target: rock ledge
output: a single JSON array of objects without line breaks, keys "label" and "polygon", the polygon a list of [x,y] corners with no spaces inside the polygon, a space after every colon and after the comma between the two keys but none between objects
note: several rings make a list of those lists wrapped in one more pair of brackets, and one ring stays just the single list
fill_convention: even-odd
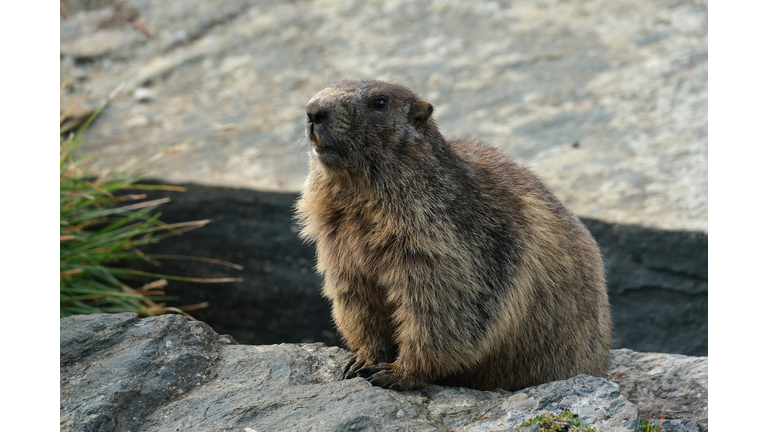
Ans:
[{"label": "rock ledge", "polygon": [[[61,431],[210,431],[321,430],[332,431],[363,430],[413,430],[417,431],[474,430],[497,431],[512,430],[525,420],[539,414],[567,409],[579,415],[584,423],[608,431],[634,430],[638,420],[639,408],[626,397],[637,393],[636,388],[586,375],[529,388],[514,393],[501,390],[485,392],[461,388],[431,386],[421,390],[401,393],[372,386],[362,379],[338,381],[337,376],[342,364],[351,355],[348,351],[319,343],[251,346],[239,345],[229,336],[220,336],[206,324],[177,315],[169,315],[140,319],[134,314],[97,314],[60,319]],[[675,373],[664,375],[664,382],[653,382],[654,370],[645,371],[653,361],[669,361],[665,354],[645,354],[621,349],[614,353],[614,377],[630,377],[657,390],[673,386],[681,395],[690,383],[673,380],[687,363],[696,365],[699,380],[694,382],[704,388],[693,409],[680,408],[675,413],[695,420],[706,431],[706,358],[674,356]],[[642,404],[659,402],[641,390],[635,397]]]}]

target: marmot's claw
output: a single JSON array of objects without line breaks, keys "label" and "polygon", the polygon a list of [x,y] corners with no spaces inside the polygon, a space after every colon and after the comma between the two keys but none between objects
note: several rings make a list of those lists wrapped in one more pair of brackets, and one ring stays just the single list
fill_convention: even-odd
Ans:
[{"label": "marmot's claw", "polygon": [[377,366],[383,366],[382,370],[365,379],[372,384],[372,385],[387,389],[402,391],[411,390],[423,387],[426,384],[396,375],[392,369],[390,364],[376,365]]},{"label": "marmot's claw", "polygon": [[375,369],[378,367],[385,364],[369,360],[362,356],[357,354],[355,354],[347,361],[342,371],[340,379],[349,379],[357,377],[362,377],[366,378],[374,373],[383,369],[384,368]]},{"label": "marmot's claw", "polygon": [[341,375],[339,379],[349,379],[353,378],[357,376],[356,371],[364,365],[364,361],[359,360],[357,355],[353,355],[346,363],[342,371]]},{"label": "marmot's claw", "polygon": [[363,367],[357,370],[357,376],[362,377],[367,379],[373,375],[384,370],[392,367],[388,364],[384,363],[375,364]]}]

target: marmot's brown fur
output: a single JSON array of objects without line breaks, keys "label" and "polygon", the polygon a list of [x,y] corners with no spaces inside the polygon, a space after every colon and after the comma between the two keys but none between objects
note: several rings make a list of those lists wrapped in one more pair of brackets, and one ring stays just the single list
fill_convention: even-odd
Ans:
[{"label": "marmot's brown fur", "polygon": [[401,390],[415,389],[430,383],[487,390],[497,388],[515,390],[580,374],[602,375],[607,362],[611,335],[611,320],[601,257],[596,243],[584,226],[529,170],[494,149],[471,140],[445,140],[431,117],[433,106],[405,87],[384,82],[343,80],[328,87],[308,101],[306,131],[309,140],[310,172],[297,205],[302,237],[317,243],[317,270],[324,276],[323,295],[331,300],[334,323],[354,355],[343,369],[344,378],[363,377],[376,386]]}]

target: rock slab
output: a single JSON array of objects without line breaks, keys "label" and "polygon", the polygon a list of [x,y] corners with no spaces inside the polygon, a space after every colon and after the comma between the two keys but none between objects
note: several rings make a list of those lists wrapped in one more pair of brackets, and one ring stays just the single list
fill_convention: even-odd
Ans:
[{"label": "rock slab", "polygon": [[61,358],[61,431],[217,431],[312,430],[335,431],[360,430],[392,431],[399,430],[430,431],[463,430],[507,431],[534,415],[567,409],[579,415],[583,422],[606,431],[633,431],[638,421],[638,408],[623,395],[619,385],[606,379],[583,375],[514,392],[500,390],[485,392],[461,388],[431,386],[419,391],[399,392],[373,387],[362,379],[337,381],[339,371],[350,352],[321,344],[290,344],[255,346],[237,345],[231,337],[218,335],[206,324],[174,314],[142,319],[128,313],[112,315],[100,314],[62,318],[60,322]]},{"label": "rock slab", "polygon": [[[299,191],[307,173],[302,124],[308,99],[338,78],[376,78],[407,85],[435,106],[435,118],[447,136],[474,136],[529,164],[576,214],[613,223],[638,224],[669,230],[708,231],[708,106],[708,6],[706,0],[533,0],[466,2],[451,0],[387,0],[370,4],[343,0],[250,1],[164,0],[69,0],[62,2],[70,18],[60,23],[61,79],[74,78],[62,93],[62,106],[88,88],[88,104],[95,106],[123,81],[127,85],[92,128],[82,149],[102,154],[96,163],[106,168],[118,161],[141,162],[170,147],[179,151],[149,166],[149,174],[169,181],[279,191]],[[118,2],[134,10],[155,39],[151,41],[129,25],[96,28],[118,15]]]}]

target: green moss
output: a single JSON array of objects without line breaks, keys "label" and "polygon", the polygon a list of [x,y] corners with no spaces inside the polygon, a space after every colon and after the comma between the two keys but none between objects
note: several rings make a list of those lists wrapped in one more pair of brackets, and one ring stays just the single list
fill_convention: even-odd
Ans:
[{"label": "green moss", "polygon": [[540,432],[601,432],[603,431],[587,426],[583,425],[576,415],[566,410],[561,412],[557,415],[550,413],[539,415],[522,423],[521,427],[536,425],[540,426]]}]

